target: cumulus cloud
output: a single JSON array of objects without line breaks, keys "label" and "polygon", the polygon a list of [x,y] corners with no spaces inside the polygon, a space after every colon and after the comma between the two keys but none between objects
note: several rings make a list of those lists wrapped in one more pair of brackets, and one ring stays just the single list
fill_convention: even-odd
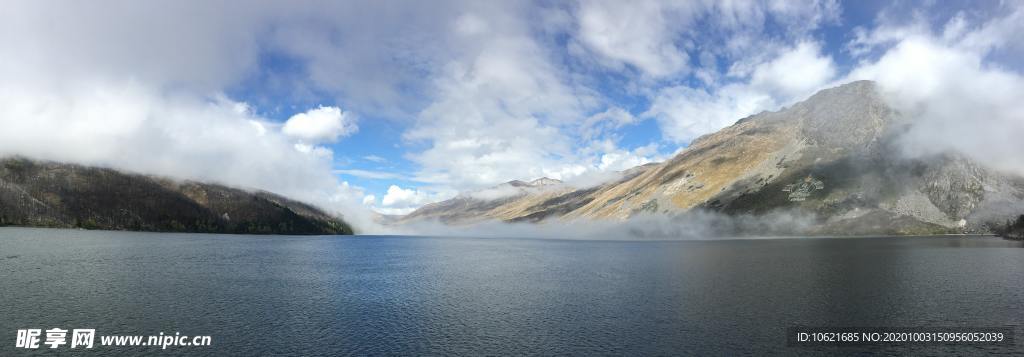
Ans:
[{"label": "cumulus cloud", "polygon": [[326,142],[335,142],[341,137],[350,135],[358,130],[358,128],[349,112],[342,112],[340,108],[322,106],[303,113],[295,114],[287,120],[282,128],[282,132],[289,136],[311,143]]},{"label": "cumulus cloud", "polygon": [[391,185],[381,200],[381,206],[373,208],[378,212],[385,214],[400,215],[407,214],[425,204],[445,199],[450,197],[440,193],[433,193],[412,188],[406,189],[395,185]]},{"label": "cumulus cloud", "polygon": [[403,189],[396,185],[391,185],[388,189],[386,194],[382,199],[382,204],[389,207],[414,205],[423,203],[424,201],[428,199],[427,195],[412,189]]}]

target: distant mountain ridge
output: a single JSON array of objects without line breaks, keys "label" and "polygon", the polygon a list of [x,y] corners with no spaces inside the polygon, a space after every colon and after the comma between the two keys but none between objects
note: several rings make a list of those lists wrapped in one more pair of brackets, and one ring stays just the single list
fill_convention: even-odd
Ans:
[{"label": "distant mountain ridge", "polygon": [[519,215],[528,207],[515,204],[519,202],[527,202],[544,197],[556,197],[573,189],[565,185],[559,180],[544,177],[528,182],[517,180],[510,181],[490,188],[464,193],[445,201],[428,204],[407,215],[397,218],[394,222],[403,223],[428,219],[439,220],[445,223],[468,223],[486,220],[500,220],[506,217]]},{"label": "distant mountain ridge", "polygon": [[35,161],[23,158],[0,158],[0,225],[142,231],[259,234],[353,234],[352,227],[348,223],[313,206],[264,191],[247,191],[219,185],[125,173],[110,169],[60,163]]},{"label": "distant mountain ridge", "polygon": [[812,229],[794,234],[914,234],[990,232],[994,223],[1000,224],[1024,210],[1024,178],[996,172],[955,154],[912,159],[899,155],[898,140],[911,124],[886,104],[873,81],[857,81],[821,91],[804,101],[775,112],[765,112],[742,119],[720,131],[700,137],[672,159],[627,170],[619,180],[587,188],[568,187],[532,192],[527,190],[493,200],[464,194],[451,200],[427,205],[398,220],[405,223],[432,219],[451,224],[463,224],[486,220],[541,222],[553,219],[570,220],[579,218],[620,220],[639,215],[675,215],[698,210],[716,212],[734,217],[763,215],[783,211],[813,220]]}]

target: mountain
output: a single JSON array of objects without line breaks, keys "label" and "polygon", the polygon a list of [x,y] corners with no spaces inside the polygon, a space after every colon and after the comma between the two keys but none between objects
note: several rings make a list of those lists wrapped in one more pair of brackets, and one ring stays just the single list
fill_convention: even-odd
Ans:
[{"label": "mountain", "polygon": [[40,162],[22,158],[0,159],[0,225],[170,232],[230,233],[245,234],[352,234],[352,229],[347,223],[312,206],[263,191],[248,191],[211,184],[124,173],[110,169],[50,162]]},{"label": "mountain", "polygon": [[533,212],[536,200],[550,199],[561,196],[572,191],[571,187],[565,186],[561,181],[544,177],[528,182],[515,180],[487,189],[461,194],[454,198],[436,203],[428,204],[403,217],[399,217],[395,222],[404,223],[431,219],[451,224],[470,223],[488,220],[505,220],[511,217],[519,217]]},{"label": "mountain", "polygon": [[782,212],[812,221],[809,229],[794,234],[913,234],[987,232],[1024,208],[1024,178],[997,172],[955,154],[910,159],[900,154],[900,136],[913,124],[887,105],[873,81],[859,81],[820,91],[804,101],[775,112],[765,112],[738,120],[734,125],[696,139],[687,148],[668,161],[629,169],[618,180],[587,188],[571,188],[564,185],[545,190],[522,190],[512,195],[495,198],[469,194],[423,207],[400,220],[404,222],[431,219],[457,224],[487,220],[540,222],[554,219],[567,220],[580,218],[621,220],[640,215],[665,215],[671,217],[697,211],[749,218]]}]

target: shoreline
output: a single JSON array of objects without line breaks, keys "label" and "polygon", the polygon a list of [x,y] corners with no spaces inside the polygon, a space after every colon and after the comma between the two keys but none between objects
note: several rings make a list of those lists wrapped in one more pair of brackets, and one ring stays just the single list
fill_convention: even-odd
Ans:
[{"label": "shoreline", "polygon": [[353,234],[349,235],[339,234],[259,234],[237,233],[207,232],[161,231],[144,231],[93,229],[57,227],[25,226],[7,225],[0,227],[0,231],[6,228],[21,229],[36,229],[69,230],[93,232],[136,233],[171,234],[201,234],[235,236],[286,237],[360,237],[364,238],[379,237],[422,238],[451,238],[474,239],[525,239],[571,241],[637,242],[675,242],[708,241],[761,240],[833,239],[861,239],[884,238],[918,238],[941,237],[959,237],[963,238],[976,237],[991,237],[1014,241],[1024,241],[1020,239],[1005,237],[992,233],[929,234],[897,235],[872,234],[868,235],[804,235],[750,236],[716,237],[710,237],[702,239],[597,239],[554,237],[495,236],[444,235],[386,234]]}]

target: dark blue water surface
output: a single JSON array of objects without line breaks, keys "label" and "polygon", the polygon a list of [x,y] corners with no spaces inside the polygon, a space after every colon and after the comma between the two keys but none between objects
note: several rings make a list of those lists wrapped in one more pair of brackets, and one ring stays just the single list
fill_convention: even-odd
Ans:
[{"label": "dark blue water surface", "polygon": [[[95,345],[92,354],[265,355],[652,355],[831,354],[864,352],[940,354],[1022,353],[1021,323],[1024,319],[1024,250],[1021,243],[986,237],[951,237],[737,240],[653,242],[401,237],[306,237],[176,234],[0,228],[0,355],[42,354],[55,351],[14,349],[17,328],[95,328],[97,335],[154,335],[161,332],[212,336],[212,347],[112,347]],[[1017,326],[1017,346],[994,347],[937,346],[827,347],[787,347],[785,329],[796,324],[818,326]],[[66,345],[55,352],[74,353]]]}]

